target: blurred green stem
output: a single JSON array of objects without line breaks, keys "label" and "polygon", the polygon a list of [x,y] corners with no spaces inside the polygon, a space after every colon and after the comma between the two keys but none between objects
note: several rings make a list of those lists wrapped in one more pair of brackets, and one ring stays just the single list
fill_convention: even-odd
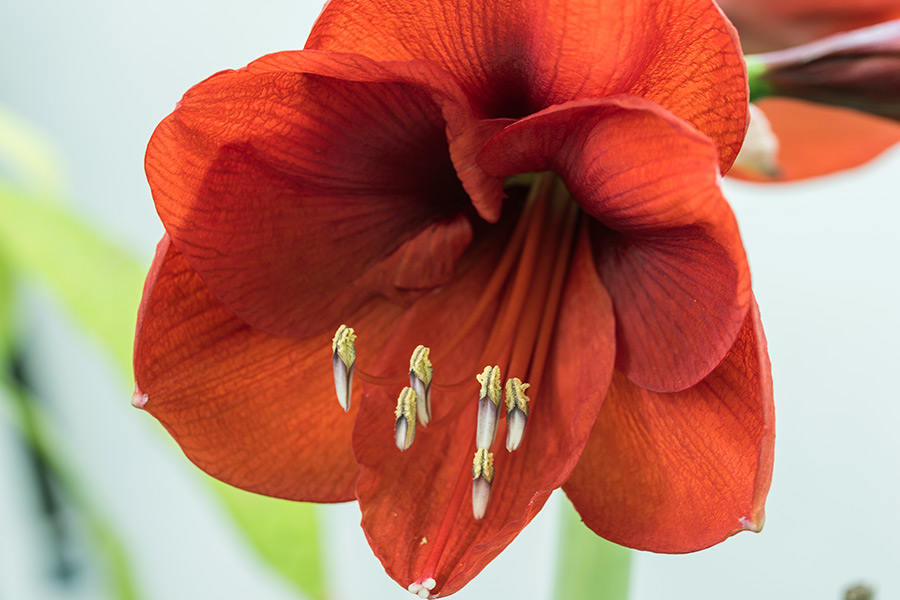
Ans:
[{"label": "blurred green stem", "polygon": [[50,440],[59,440],[49,421],[33,398],[14,381],[4,374],[0,383],[0,397],[8,401],[4,403],[5,413],[11,423],[27,441],[33,450],[47,466],[64,493],[84,519],[97,544],[104,552],[111,589],[118,600],[139,600],[139,596],[125,550],[112,525],[105,520],[101,511],[96,509],[79,485],[79,480],[64,462],[62,450],[54,445]]},{"label": "blurred green stem", "polygon": [[565,501],[561,516],[555,591],[553,596],[557,600],[627,600],[628,596],[631,551],[598,536],[582,523],[581,518],[569,502]]}]

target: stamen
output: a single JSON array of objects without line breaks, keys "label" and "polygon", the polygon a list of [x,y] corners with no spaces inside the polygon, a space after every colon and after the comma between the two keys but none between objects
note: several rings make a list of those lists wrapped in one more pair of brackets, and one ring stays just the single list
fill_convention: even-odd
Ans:
[{"label": "stamen", "polygon": [[416,392],[410,387],[404,387],[400,394],[395,412],[395,443],[400,450],[404,451],[410,447],[414,439],[416,431],[416,405],[417,401]]},{"label": "stamen", "polygon": [[481,520],[484,516],[490,500],[492,487],[492,483],[494,476],[493,453],[484,449],[478,449],[475,454],[473,465],[473,486],[472,490],[473,508],[473,515],[476,520]]},{"label": "stamen", "polygon": [[356,355],[355,344],[356,336],[354,330],[343,323],[338,329],[333,339],[333,367],[335,387],[339,403],[346,413],[350,408],[354,368]]},{"label": "stamen", "polygon": [[508,379],[505,387],[507,410],[507,450],[511,452],[518,448],[523,438],[529,411],[528,407],[529,397],[524,393],[530,384],[523,383],[517,378]]},{"label": "stamen", "polygon": [[429,356],[430,349],[422,345],[418,345],[412,355],[410,361],[410,369],[409,373],[410,385],[416,393],[418,399],[417,408],[418,419],[421,425],[426,426],[431,419],[431,386],[433,374],[433,368]]},{"label": "stamen", "polygon": [[486,366],[483,372],[475,377],[481,385],[478,403],[478,408],[476,438],[476,448],[489,450],[493,445],[499,424],[500,404],[502,393],[500,370],[498,366]]},{"label": "stamen", "polygon": [[557,318],[557,314],[562,296],[563,285],[568,263],[573,250],[573,242],[579,219],[579,210],[576,204],[571,201],[566,215],[564,227],[564,233],[558,249],[553,270],[553,276],[548,288],[548,298],[544,308],[540,326],[529,369],[529,375],[532,394],[536,396],[540,393],[544,370],[549,351],[550,342]]}]

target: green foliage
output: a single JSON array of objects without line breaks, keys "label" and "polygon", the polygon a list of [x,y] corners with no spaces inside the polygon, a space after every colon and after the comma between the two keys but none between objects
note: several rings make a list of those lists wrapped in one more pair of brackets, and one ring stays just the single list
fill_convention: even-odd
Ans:
[{"label": "green foliage", "polygon": [[308,596],[317,600],[323,600],[326,596],[323,568],[319,551],[319,529],[316,505],[294,502],[257,495],[217,482],[216,489],[249,540],[266,560]]},{"label": "green foliage", "polygon": [[57,206],[27,195],[5,183],[0,182],[0,229],[0,251],[18,275],[37,279],[47,286],[83,327],[111,351],[111,356],[130,380],[131,364],[130,358],[135,318],[145,272],[136,261]]},{"label": "green foliage", "polygon": [[[46,145],[26,126],[0,109],[0,164],[11,163],[17,177],[0,177],[0,349],[0,361],[3,357],[3,341],[9,339],[12,326],[13,274],[21,278],[35,279],[47,287],[83,328],[106,348],[129,384],[132,377],[131,355],[135,322],[146,267],[63,209],[58,202],[60,174]],[[216,492],[248,539],[271,565],[310,598],[325,598],[325,584],[319,551],[319,536],[315,506],[260,497],[211,480]],[[79,493],[80,502],[109,562],[114,586],[122,600],[136,599],[126,556],[111,526],[92,511],[86,495]],[[60,466],[61,451],[43,444],[38,450]],[[76,489],[77,479],[66,475],[70,488]],[[68,470],[60,467],[59,472],[64,475]],[[28,436],[36,444],[40,439]]]},{"label": "green foliage", "polygon": [[630,550],[599,537],[583,524],[580,517],[568,500],[564,505],[561,518],[555,598],[559,600],[624,600],[628,599],[629,577],[631,555]]},{"label": "green foliage", "polygon": [[7,261],[1,253],[0,255],[0,365],[6,364],[11,350],[14,332],[14,303],[13,280],[12,273]]}]

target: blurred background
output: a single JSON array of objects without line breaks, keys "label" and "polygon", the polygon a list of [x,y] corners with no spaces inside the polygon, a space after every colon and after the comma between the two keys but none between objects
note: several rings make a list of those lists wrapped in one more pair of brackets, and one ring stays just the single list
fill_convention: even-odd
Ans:
[{"label": "blurred background", "polygon": [[[0,216],[0,311],[13,315],[0,329],[9,370],[0,404],[0,600],[263,598],[408,598],[385,574],[364,540],[355,503],[315,508],[279,502],[267,505],[219,488],[192,466],[155,420],[130,406],[129,346],[143,276],[162,231],[143,173],[143,153],[153,129],[189,87],[220,69],[238,67],[265,53],[301,47],[320,6],[306,1],[158,0],[153,3],[35,0],[5,4],[0,25],[0,172],[6,196]],[[741,534],[710,550],[681,557],[632,552],[629,597],[633,600],[801,598],[839,599],[853,583],[870,584],[879,599],[900,598],[900,527],[895,515],[900,503],[897,365],[900,360],[900,294],[896,224],[900,221],[900,147],[861,168],[801,183],[765,185],[726,181],[726,192],[738,215],[768,338],[774,372],[778,432],[775,470],[763,534]],[[557,524],[567,501],[557,495],[506,552],[455,597],[461,600],[494,596],[551,599],[558,557]],[[240,515],[262,510],[272,518],[249,525]],[[98,292],[121,308],[113,314],[96,301]]]}]

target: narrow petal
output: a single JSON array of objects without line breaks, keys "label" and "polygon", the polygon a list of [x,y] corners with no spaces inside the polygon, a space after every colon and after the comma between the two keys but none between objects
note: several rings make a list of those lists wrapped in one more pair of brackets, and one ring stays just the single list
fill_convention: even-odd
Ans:
[{"label": "narrow petal", "polygon": [[[300,339],[277,337],[248,326],[218,301],[166,236],[159,246],[144,291],[135,340],[134,369],[139,403],[168,429],[190,460],[213,476],[238,487],[273,496],[306,501],[331,502],[352,500],[358,469],[352,454],[350,440],[356,407],[347,415],[335,399],[331,367],[331,343],[329,334]],[[366,334],[358,341],[362,352],[370,352],[384,342],[399,309],[382,306],[357,316],[355,321]]]},{"label": "narrow petal", "polygon": [[[321,327],[380,295],[397,299],[424,261],[432,266],[427,279],[418,282],[423,289],[446,282],[472,233],[462,212],[473,212],[448,151],[448,125],[431,89],[407,80],[434,74],[434,69],[399,66],[394,71],[372,67],[371,81],[352,81],[285,70],[290,66],[359,76],[361,59],[318,55],[305,63],[300,56],[270,56],[244,70],[223,72],[189,90],[176,110],[159,125],[147,149],[146,168],[157,209],[173,242],[218,298],[250,324],[275,334],[304,336],[324,332]],[[410,264],[410,246],[420,259]],[[458,129],[464,119],[455,112]],[[498,179],[495,200],[500,201]],[[441,88],[451,95],[451,85]]]},{"label": "narrow petal", "polygon": [[379,60],[425,59],[448,69],[468,94],[482,117],[520,117],[558,103],[576,99],[630,93],[658,102],[714,139],[720,148],[723,172],[736,156],[746,125],[746,79],[735,32],[711,0],[641,0],[624,3],[618,0],[509,0],[502,2],[423,0],[411,5],[385,0],[331,0],[315,24],[306,47],[311,49],[358,52]]},{"label": "narrow petal", "polygon": [[672,394],[659,394],[641,389],[617,372],[580,463],[564,488],[588,527],[607,539],[633,548],[670,553],[690,552],[710,546],[742,530],[760,531],[764,521],[764,505],[773,472],[774,416],[770,367],[762,328],[755,303],[735,344],[722,364],[705,380],[689,390]]},{"label": "narrow petal", "polygon": [[735,169],[728,174],[737,178],[761,181],[790,181],[825,175],[864,164],[900,142],[900,123],[894,122],[848,109],[819,105],[793,99],[771,98],[757,103],[768,119],[779,144],[778,160],[779,170],[776,177],[765,179],[757,172]]},{"label": "narrow petal", "polygon": [[639,98],[626,96],[564,103],[516,122],[491,139],[477,158],[486,171],[499,175],[550,169],[559,173],[580,206],[598,221],[591,231],[598,269],[615,305],[617,324],[617,368],[638,385],[658,391],[684,390],[702,379],[722,360],[740,330],[750,301],[749,271],[735,219],[719,188],[715,146],[708,138],[660,107]]},{"label": "narrow petal", "polygon": [[[487,253],[453,285],[420,300],[411,308],[375,368],[401,363],[411,344],[423,343],[431,347],[435,370],[431,423],[418,432],[412,448],[400,454],[390,434],[395,399],[390,391],[367,385],[354,434],[354,452],[362,468],[357,489],[363,525],[372,548],[390,575],[404,588],[432,577],[437,582],[433,593],[445,596],[461,588],[510,542],[543,505],[552,490],[564,482],[577,461],[600,406],[611,375],[614,350],[613,322],[610,301],[597,275],[584,229],[568,277],[542,388],[533,397],[527,436],[519,449],[511,454],[501,448],[494,451],[491,491],[483,518],[476,521],[473,511],[473,463],[479,384],[475,377],[490,360],[478,354],[484,347],[492,316],[488,314],[461,345],[446,357],[442,346],[477,299],[479,285],[492,269],[491,251]],[[486,501],[485,489],[479,489],[474,498],[479,504]],[[468,380],[472,384],[442,388],[442,384]],[[505,438],[502,424],[498,437]]]}]

